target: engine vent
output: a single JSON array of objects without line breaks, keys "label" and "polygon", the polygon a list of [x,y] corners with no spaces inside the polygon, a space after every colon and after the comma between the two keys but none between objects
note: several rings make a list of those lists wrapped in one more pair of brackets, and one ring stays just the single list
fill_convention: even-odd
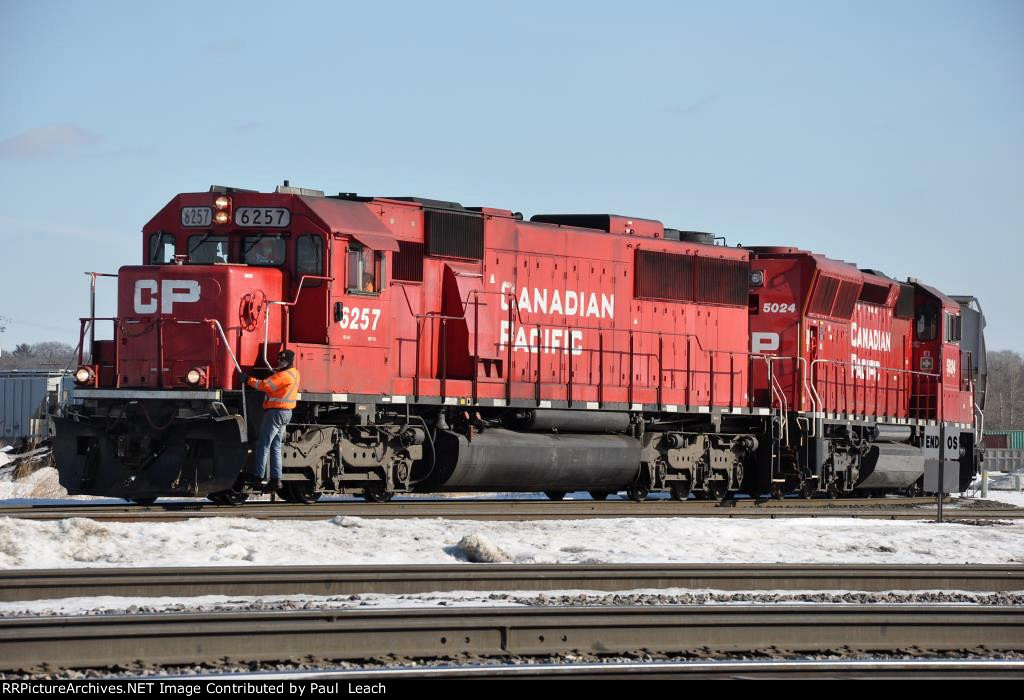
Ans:
[{"label": "engine vent", "polygon": [[846,281],[842,281],[837,296],[836,301],[832,310],[832,316],[836,318],[847,319],[851,318],[857,301],[860,289],[860,285],[854,282]]},{"label": "engine vent", "polygon": [[696,256],[696,301],[704,303],[738,306],[747,306],[748,296],[750,281],[750,269],[747,261],[712,258]]},{"label": "engine vent", "polygon": [[429,209],[424,211],[428,255],[476,259],[482,261],[484,249],[484,225],[482,216],[471,214]]},{"label": "engine vent", "polygon": [[418,282],[423,281],[423,274],[424,244],[415,242],[398,241],[399,251],[394,256],[394,269],[393,276],[395,280]]},{"label": "engine vent", "polygon": [[636,298],[647,299],[658,299],[678,301],[693,301],[693,256],[641,250],[637,250],[635,259],[634,294]]},{"label": "engine vent", "polygon": [[745,261],[651,251],[637,250],[635,260],[634,292],[635,298],[693,302],[746,307],[748,303],[749,277],[749,264]]},{"label": "engine vent", "polygon": [[865,282],[859,297],[859,301],[876,305],[884,305],[888,299],[890,287],[886,285],[880,285],[868,282]]},{"label": "engine vent", "polygon": [[903,319],[912,319],[914,316],[914,286],[906,284],[900,284],[900,294],[896,306],[895,317]]},{"label": "engine vent", "polygon": [[819,315],[826,316],[830,315],[840,283],[838,279],[824,275],[820,275],[815,285],[808,310],[809,313]]}]

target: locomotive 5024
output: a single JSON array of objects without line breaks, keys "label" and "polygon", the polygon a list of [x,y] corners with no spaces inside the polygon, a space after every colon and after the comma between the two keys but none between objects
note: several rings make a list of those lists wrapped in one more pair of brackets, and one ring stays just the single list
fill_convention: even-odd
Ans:
[{"label": "locomotive 5024", "polygon": [[[554,498],[582,489],[599,498],[623,490],[639,501],[655,490],[717,499],[734,492],[836,496],[856,492],[937,492],[939,465],[945,466],[947,492],[964,486],[977,471],[984,390],[984,318],[972,297],[949,297],[917,280],[898,282],[881,274],[795,248],[737,248],[718,245],[710,234],[673,230],[654,220],[610,215],[522,215],[511,211],[407,197],[329,196],[285,184],[271,194],[226,187],[175,196],[143,229],[143,264],[119,269],[117,316],[83,319],[75,407],[57,421],[56,455],[61,481],[69,492],[147,500],[162,496],[208,496],[215,501],[239,500],[230,492],[259,424],[259,397],[244,389],[239,370],[258,376],[283,347],[294,350],[304,383],[284,447],[283,498],[298,502],[344,491],[383,501],[397,492],[542,491]],[[109,339],[95,340],[96,327],[111,329]]]}]

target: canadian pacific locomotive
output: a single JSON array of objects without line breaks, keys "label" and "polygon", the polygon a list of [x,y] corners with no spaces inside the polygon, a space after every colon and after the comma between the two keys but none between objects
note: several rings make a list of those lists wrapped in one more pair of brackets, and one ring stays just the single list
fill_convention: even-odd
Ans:
[{"label": "canadian pacific locomotive", "polygon": [[408,197],[329,196],[284,184],[271,194],[226,187],[175,196],[143,229],[142,264],[117,271],[117,316],[83,319],[75,405],[57,422],[56,455],[61,481],[70,493],[115,496],[143,502],[161,496],[205,496],[224,502],[248,454],[260,420],[259,397],[240,382],[239,369],[258,377],[281,348],[294,349],[302,376],[301,396],[284,444],[284,499],[305,503],[325,493],[353,493],[380,501],[400,492],[541,491],[556,499],[580,489],[599,499],[623,490],[639,501],[653,491],[718,499],[735,492],[835,496],[852,493],[950,491],[964,486],[978,469],[984,382],[983,316],[971,297],[950,297],[914,279],[905,282],[797,248],[729,248],[707,234],[665,228],[659,221],[614,215],[539,215],[527,220],[512,211]]}]

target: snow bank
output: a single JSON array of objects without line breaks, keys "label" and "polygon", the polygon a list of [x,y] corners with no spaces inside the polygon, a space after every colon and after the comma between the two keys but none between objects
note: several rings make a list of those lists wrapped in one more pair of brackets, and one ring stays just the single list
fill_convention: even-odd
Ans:
[{"label": "snow bank", "polygon": [[104,566],[154,566],[344,564],[414,564],[453,563],[471,560],[470,550],[511,563],[600,563],[717,562],[866,563],[893,564],[1024,563],[1024,521],[986,527],[964,524],[830,518],[758,520],[701,518],[560,520],[556,521],[492,522],[427,519],[376,520],[341,516],[325,521],[275,521],[246,518],[214,518],[164,523],[103,523],[81,518],[53,521],[32,521],[0,517],[0,568],[50,568]]},{"label": "snow bank", "polygon": [[474,533],[461,539],[455,549],[462,554],[466,561],[474,563],[508,563],[513,561],[511,557],[484,536],[478,533]]},{"label": "snow bank", "polygon": [[60,485],[57,470],[52,467],[43,467],[16,481],[10,480],[11,474],[6,474],[7,480],[0,480],[0,500],[17,499],[43,499],[64,498],[68,497],[67,491]]}]

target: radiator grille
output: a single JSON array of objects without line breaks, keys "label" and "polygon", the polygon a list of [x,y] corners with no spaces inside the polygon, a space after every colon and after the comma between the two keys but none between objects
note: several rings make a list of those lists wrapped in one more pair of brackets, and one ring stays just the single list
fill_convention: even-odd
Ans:
[{"label": "radiator grille", "polygon": [[635,255],[634,294],[636,298],[681,301],[738,306],[748,305],[749,265],[746,261],[727,260],[697,256],[640,250]]},{"label": "radiator grille", "polygon": [[394,279],[398,280],[419,282],[423,281],[423,273],[424,243],[398,241],[399,250],[394,256]]},{"label": "radiator grille", "polygon": [[860,285],[856,283],[847,281],[842,281],[837,296],[836,301],[832,310],[832,316],[836,318],[847,319],[851,318],[858,297]]},{"label": "radiator grille", "polygon": [[890,289],[888,286],[874,284],[867,282],[863,286],[858,300],[868,303],[878,305],[884,305],[888,297]]},{"label": "radiator grille", "polygon": [[808,313],[826,316],[830,314],[840,284],[839,280],[825,275],[820,275],[815,285],[808,310]]},{"label": "radiator grille", "polygon": [[696,298],[698,302],[736,306],[747,306],[750,278],[749,262],[743,261],[696,256]]},{"label": "radiator grille", "polygon": [[637,250],[635,259],[634,292],[635,298],[650,299],[659,299],[679,301],[693,301],[693,263],[692,256],[649,251]]},{"label": "radiator grille", "polygon": [[901,285],[900,294],[897,303],[895,316],[899,318],[904,319],[910,319],[914,317],[914,287],[911,285]]},{"label": "radiator grille", "polygon": [[424,211],[427,242],[427,251],[430,255],[477,259],[482,259],[484,249],[483,218],[479,215],[433,210]]}]

